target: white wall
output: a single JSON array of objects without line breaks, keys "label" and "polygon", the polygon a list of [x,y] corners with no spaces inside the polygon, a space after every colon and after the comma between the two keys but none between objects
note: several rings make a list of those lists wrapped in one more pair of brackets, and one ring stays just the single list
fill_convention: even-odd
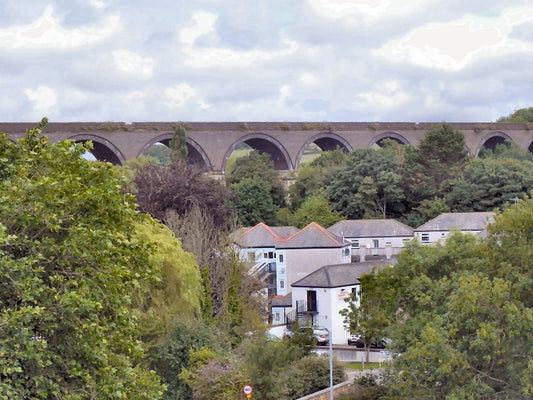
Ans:
[{"label": "white wall", "polygon": [[359,285],[336,288],[317,288],[293,287],[292,295],[293,301],[293,309],[296,310],[296,302],[307,301],[307,291],[310,290],[316,291],[317,295],[318,308],[318,312],[314,317],[314,323],[318,326],[324,326],[330,330],[331,339],[333,344],[346,344],[349,333],[344,327],[343,321],[344,317],[340,313],[341,310],[347,307],[347,303],[343,300],[351,293],[353,287],[358,289]]}]

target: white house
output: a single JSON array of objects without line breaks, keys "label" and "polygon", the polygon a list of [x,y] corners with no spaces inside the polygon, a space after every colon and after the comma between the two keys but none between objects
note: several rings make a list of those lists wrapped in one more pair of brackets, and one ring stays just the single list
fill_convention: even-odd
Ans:
[{"label": "white house", "polygon": [[394,265],[389,261],[373,261],[369,262],[347,263],[324,266],[292,284],[292,310],[289,319],[303,321],[318,326],[323,326],[329,329],[331,338],[333,344],[346,344],[350,333],[344,328],[343,318],[339,311],[347,307],[346,298],[352,293],[358,294],[360,290],[360,283],[359,279],[362,275],[372,273],[374,268],[381,269]]},{"label": "white house", "polygon": [[458,230],[464,233],[471,233],[477,235],[481,233],[486,229],[487,225],[494,221],[494,212],[466,212],[462,213],[443,213],[420,226],[414,230],[414,235],[421,244],[433,244],[445,241],[453,230]]},{"label": "white house", "polygon": [[351,243],[352,261],[360,261],[380,259],[390,259],[398,254],[402,249],[413,237],[413,228],[410,227],[393,219],[363,219],[361,220],[346,220],[340,221],[328,228],[329,231],[343,238]]},{"label": "white house", "polygon": [[250,228],[242,228],[232,234],[232,240],[239,250],[240,258],[252,264],[250,273],[267,282],[269,297],[288,294],[292,283],[326,264],[341,263],[347,263],[351,262],[350,244],[314,222],[299,230],[294,227],[270,227],[262,223]]}]

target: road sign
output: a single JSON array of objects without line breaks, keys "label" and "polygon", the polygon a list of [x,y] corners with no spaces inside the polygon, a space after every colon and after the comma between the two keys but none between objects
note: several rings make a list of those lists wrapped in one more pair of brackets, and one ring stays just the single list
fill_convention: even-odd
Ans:
[{"label": "road sign", "polygon": [[251,386],[250,385],[246,385],[243,387],[243,391],[247,398],[251,398],[251,397],[253,390]]}]

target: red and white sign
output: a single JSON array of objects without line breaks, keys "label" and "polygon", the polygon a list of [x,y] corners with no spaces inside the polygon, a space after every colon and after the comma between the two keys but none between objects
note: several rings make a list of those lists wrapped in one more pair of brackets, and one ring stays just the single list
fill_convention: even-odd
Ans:
[{"label": "red and white sign", "polygon": [[250,385],[246,385],[243,387],[243,391],[245,395],[250,396],[252,394],[253,390],[251,386]]}]

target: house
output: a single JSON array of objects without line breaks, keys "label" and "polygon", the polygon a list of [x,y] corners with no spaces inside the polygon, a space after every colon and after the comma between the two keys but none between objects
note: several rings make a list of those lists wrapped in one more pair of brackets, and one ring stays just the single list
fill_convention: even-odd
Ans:
[{"label": "house", "polygon": [[282,296],[281,295],[277,295],[271,298],[270,308],[271,312],[271,323],[273,326],[278,325],[286,325],[287,317],[292,308],[292,292]]},{"label": "house", "polygon": [[346,344],[350,332],[344,328],[343,317],[339,312],[347,307],[345,299],[352,293],[358,294],[360,290],[360,276],[371,273],[376,269],[381,269],[392,266],[394,262],[382,260],[362,262],[325,265],[292,284],[292,311],[287,315],[288,323],[293,322],[297,317],[300,324],[304,324],[308,322],[313,325],[327,327],[330,331],[330,336],[333,344]]},{"label": "house", "polygon": [[445,241],[452,231],[458,230],[464,233],[471,233],[477,235],[482,234],[488,225],[494,221],[494,212],[465,212],[463,213],[443,213],[420,226],[414,230],[414,237],[418,238],[419,242],[423,244],[433,244]]},{"label": "house", "polygon": [[[279,284],[279,280],[277,277],[277,272],[278,256],[276,252],[276,246],[279,241],[289,237],[299,231],[298,228],[291,226],[275,227],[271,227],[261,222],[253,227],[249,227],[241,228],[229,235],[238,251],[240,259],[250,264],[250,273],[266,283],[268,298],[278,294],[277,288]],[[283,255],[280,260],[283,262]]]},{"label": "house", "polygon": [[393,219],[363,219],[359,220],[346,220],[340,221],[328,228],[329,231],[343,238],[351,243],[352,261],[360,261],[382,259],[390,259],[398,254],[408,241],[409,242],[413,237],[413,228],[408,226]]},{"label": "house", "polygon": [[233,233],[231,237],[238,250],[241,259],[251,264],[250,273],[268,283],[268,297],[283,296],[289,293],[291,284],[324,265],[336,263],[347,263],[351,262],[350,244],[331,232],[313,222],[300,230],[294,227],[270,227],[262,222],[251,228],[242,228]]}]

